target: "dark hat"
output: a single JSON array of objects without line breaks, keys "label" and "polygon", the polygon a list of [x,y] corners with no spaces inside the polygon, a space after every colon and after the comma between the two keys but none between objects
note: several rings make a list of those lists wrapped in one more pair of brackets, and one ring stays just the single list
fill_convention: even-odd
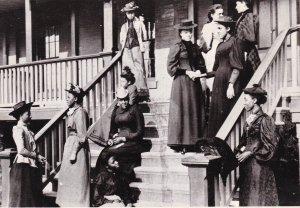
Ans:
[{"label": "dark hat", "polygon": [[11,116],[16,117],[22,113],[28,110],[30,110],[30,109],[33,104],[33,102],[27,103],[24,101],[22,101],[18,103],[13,106],[13,108],[14,110],[8,114]]},{"label": "dark hat", "polygon": [[131,2],[126,4],[125,3],[125,7],[121,9],[121,12],[125,12],[137,10],[137,9],[140,7],[136,5],[134,1]]},{"label": "dark hat", "polygon": [[256,95],[262,95],[266,96],[267,95],[267,91],[264,90],[264,88],[263,90],[259,84],[253,84],[253,87],[251,88],[247,88],[243,90],[245,94]]},{"label": "dark hat", "polygon": [[84,92],[82,88],[81,88],[77,85],[75,86],[71,83],[69,83],[68,89],[66,89],[64,90],[76,96],[77,97],[83,97],[85,93]]},{"label": "dark hat", "polygon": [[192,20],[182,20],[180,23],[175,25],[174,28],[176,29],[180,29],[178,30],[183,29],[191,29],[197,27],[197,24],[194,24]]},{"label": "dark hat", "polygon": [[222,24],[226,24],[226,25],[230,24],[234,24],[237,22],[235,21],[230,17],[228,16],[222,16],[220,17],[216,20],[214,21],[219,23]]}]

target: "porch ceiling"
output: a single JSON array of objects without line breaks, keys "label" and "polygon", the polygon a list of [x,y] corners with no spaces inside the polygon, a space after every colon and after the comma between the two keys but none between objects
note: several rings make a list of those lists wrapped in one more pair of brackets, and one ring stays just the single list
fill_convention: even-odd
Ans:
[{"label": "porch ceiling", "polygon": [[[0,13],[2,12],[13,11],[11,10],[21,9],[25,7],[25,0],[0,0]],[[41,4],[53,1],[57,1],[55,0],[33,0],[32,1],[37,3],[35,4]]]}]

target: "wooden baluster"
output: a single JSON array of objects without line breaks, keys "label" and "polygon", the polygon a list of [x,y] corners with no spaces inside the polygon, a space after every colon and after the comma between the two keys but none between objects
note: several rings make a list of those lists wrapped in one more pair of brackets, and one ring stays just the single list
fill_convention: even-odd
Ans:
[{"label": "wooden baluster", "polygon": [[97,58],[93,58],[92,61],[92,77],[95,77],[98,73],[98,69]]},{"label": "wooden baluster", "polygon": [[4,100],[3,98],[4,92],[3,94],[4,90],[4,80],[3,69],[0,69],[0,103],[3,104],[4,104]]},{"label": "wooden baluster", "polygon": [[72,61],[72,67],[73,75],[73,79],[72,83],[77,84],[78,84],[78,74],[77,65],[77,61],[75,60],[76,61]]},{"label": "wooden baluster", "polygon": [[63,120],[59,122],[58,125],[58,157],[60,163],[62,160],[63,153],[64,143],[64,120]]},{"label": "wooden baluster", "polygon": [[67,61],[69,62],[65,62],[67,63],[66,67],[67,67],[66,69],[67,75],[66,74],[67,78],[66,76],[67,81],[67,85],[70,83],[72,83],[72,71],[71,73],[72,69],[72,65],[71,61]]},{"label": "wooden baluster", "polygon": [[33,66],[29,66],[29,71],[30,87],[30,93],[29,100],[30,102],[34,102],[36,101],[34,97],[34,79],[35,75],[34,73]]},{"label": "wooden baluster", "polygon": [[25,97],[27,103],[29,100],[30,91],[30,87],[29,72],[29,68],[27,65],[25,68],[24,66],[25,76],[25,84],[26,88],[25,89]]},{"label": "wooden baluster", "polygon": [[97,98],[98,96],[97,103],[99,104],[98,109],[99,107],[98,115],[98,119],[102,114],[102,83],[100,80],[97,85]]},{"label": "wooden baluster", "polygon": [[52,168],[50,169],[54,170],[56,168],[58,160],[56,159],[58,158],[57,155],[58,157],[57,152],[57,131],[58,127],[56,125],[56,128],[55,126],[51,132],[51,138],[52,150],[51,148],[52,154],[51,152],[52,158]]},{"label": "wooden baluster", "polygon": [[20,90],[21,90],[21,99],[24,100],[25,100],[25,88],[26,90],[25,85],[25,72],[24,67],[21,67],[21,86],[22,86]]},{"label": "wooden baluster", "polygon": [[83,86],[83,78],[82,73],[83,75],[82,68],[82,64],[81,60],[78,60],[77,64],[78,70],[78,75],[79,75],[78,79],[79,77],[78,82],[79,86]]},{"label": "wooden baluster", "polygon": [[92,98],[91,109],[93,110],[92,115],[93,122],[96,122],[97,117],[96,119],[97,112],[96,103],[96,87],[97,86],[93,87],[91,91],[93,92],[91,92]]},{"label": "wooden baluster", "polygon": [[[51,137],[47,134],[48,135],[45,135],[44,145],[45,153],[44,155],[48,163],[51,164],[50,157],[50,152],[49,154],[50,148],[49,142],[50,138],[48,137]],[[45,165],[45,177],[48,178],[48,174],[47,165]]]},{"label": "wooden baluster", "polygon": [[291,35],[291,59],[292,77],[292,87],[294,87],[298,86],[298,65],[299,61],[298,46],[298,34],[297,32],[293,32]]},{"label": "wooden baluster", "polygon": [[44,71],[44,65],[39,65],[39,70],[38,68],[39,72],[39,92],[40,102],[44,101],[43,100],[44,88],[44,83],[43,79],[44,75],[43,77]]},{"label": "wooden baluster", "polygon": [[[16,103],[17,101],[17,69],[15,68],[13,68],[13,84],[12,82],[13,86],[12,85],[13,89],[12,92],[13,96],[13,103]],[[2,87],[0,84],[0,88]]]},{"label": "wooden baluster", "polygon": [[90,101],[90,95],[88,92],[85,97],[86,102],[86,106],[85,107],[89,116],[91,114]]},{"label": "wooden baluster", "polygon": [[62,88],[62,77],[61,66],[61,62],[57,62],[56,64],[57,76],[57,86],[56,84],[57,92],[57,100],[61,101],[62,99],[62,90],[65,90],[63,89]]},{"label": "wooden baluster", "polygon": [[45,101],[47,101],[48,95],[48,79],[47,66],[45,63],[43,66],[43,72],[45,73],[43,73],[44,89],[44,96],[43,96]]},{"label": "wooden baluster", "polygon": [[8,83],[9,87],[8,92],[9,93],[8,96],[8,101],[9,103],[13,103],[13,99],[12,86],[12,68],[7,69],[9,70],[8,73]]},{"label": "wooden baluster", "polygon": [[102,71],[104,67],[104,62],[103,58],[98,58],[98,73]]},{"label": "wooden baluster", "polygon": [[93,70],[92,59],[87,59],[86,61],[87,75],[87,83],[91,81],[93,78]]},{"label": "wooden baluster", "polygon": [[53,89],[52,91],[53,87],[53,77],[52,77],[53,75],[52,66],[51,64],[47,64],[48,77],[48,81],[49,85],[48,84],[49,88],[49,94],[48,101],[52,101],[53,97]]},{"label": "wooden baluster", "polygon": [[67,66],[66,67],[66,62],[62,62],[61,65],[61,70],[62,82],[61,87],[62,85],[62,99],[63,101],[66,100],[66,92],[63,90],[67,88],[67,84],[66,75],[67,74],[66,70]]},{"label": "wooden baluster", "polygon": [[83,59],[82,61],[81,59],[82,73],[82,82],[83,80],[82,85],[83,86],[85,86],[88,80],[88,74],[87,65],[87,61]]},{"label": "wooden baluster", "polygon": [[58,71],[57,70],[57,63],[53,63],[52,65],[53,77],[54,77],[53,84],[53,88],[54,92],[53,95],[54,93],[53,101],[56,101],[58,96],[57,97],[58,85],[57,78],[59,75]]},{"label": "wooden baluster", "polygon": [[34,71],[34,92],[35,96],[34,97],[35,101],[38,101],[39,97],[38,95],[39,83],[38,84],[39,73],[40,71],[38,70],[39,66],[40,65],[35,65],[34,67],[33,65]]},{"label": "wooden baluster", "polygon": [[4,71],[4,78],[5,76],[4,83],[4,101],[6,105],[8,102],[8,71],[6,68]]}]

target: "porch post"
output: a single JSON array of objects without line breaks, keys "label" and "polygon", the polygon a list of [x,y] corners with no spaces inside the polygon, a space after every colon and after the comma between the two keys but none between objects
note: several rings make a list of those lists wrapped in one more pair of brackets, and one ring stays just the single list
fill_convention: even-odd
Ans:
[{"label": "porch post", "polygon": [[108,51],[112,51],[113,47],[113,36],[114,38],[113,29],[113,0],[106,0],[102,2],[104,3],[103,7],[103,22],[104,28],[103,26],[104,42],[104,47],[103,51],[108,52]]},{"label": "porch post", "polygon": [[182,164],[188,167],[188,172],[190,184],[190,202],[189,206],[195,206],[199,207],[210,206],[218,206],[216,199],[217,194],[215,188],[215,179],[218,174],[218,169],[220,162],[221,157],[217,156],[205,156],[201,153],[196,153],[193,155],[182,159]]},{"label": "porch post", "polygon": [[16,154],[16,151],[14,151],[10,149],[6,149],[5,151],[0,152],[0,156],[2,173],[2,201],[1,206],[4,207],[8,207],[9,191],[9,179],[10,165],[11,165]]},{"label": "porch post", "polygon": [[77,36],[76,29],[76,9],[74,5],[71,5],[71,56],[75,56],[78,55],[76,49],[76,40]]},{"label": "porch post", "polygon": [[[194,0],[188,0],[188,18],[189,20],[193,20],[195,24],[196,23],[197,24],[195,20],[195,4]],[[197,37],[196,31],[198,30],[194,29],[193,30],[193,42],[197,41],[196,40],[196,35]]]},{"label": "porch post", "polygon": [[25,0],[25,16],[26,40],[26,61],[28,62],[32,62],[32,9],[31,0]]}]

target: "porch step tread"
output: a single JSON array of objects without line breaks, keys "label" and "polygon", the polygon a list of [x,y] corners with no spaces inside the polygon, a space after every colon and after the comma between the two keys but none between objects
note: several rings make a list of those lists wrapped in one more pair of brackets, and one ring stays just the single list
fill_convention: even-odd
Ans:
[{"label": "porch step tread", "polygon": [[154,184],[139,182],[132,182],[134,183],[130,183],[130,187],[142,189],[155,190],[158,192],[162,192],[167,190],[171,190],[175,192],[189,193],[189,184],[170,184],[166,185],[160,184]]},{"label": "porch step tread", "polygon": [[133,169],[137,172],[142,173],[144,172],[145,173],[155,174],[153,173],[163,173],[168,174],[166,173],[173,172],[180,173],[184,175],[188,175],[188,168],[183,166],[184,167],[172,168],[155,167],[153,167],[140,166]]},{"label": "porch step tread", "polygon": [[187,207],[187,204],[183,203],[173,203],[161,202],[145,201],[139,201],[133,205],[135,205],[135,207]]}]

